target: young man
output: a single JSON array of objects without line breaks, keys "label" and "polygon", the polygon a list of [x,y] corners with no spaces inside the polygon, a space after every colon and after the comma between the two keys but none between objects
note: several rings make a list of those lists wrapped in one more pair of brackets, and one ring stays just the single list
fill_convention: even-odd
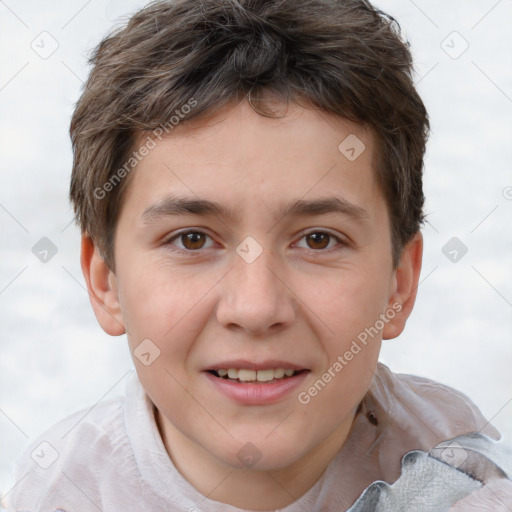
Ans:
[{"label": "young man", "polygon": [[[16,478],[25,477],[10,495],[12,510],[287,510],[448,510],[495,509],[510,502],[511,463],[496,431],[465,396],[438,383],[412,376],[396,376],[378,361],[381,340],[399,336],[414,305],[422,260],[422,167],[428,127],[427,113],[411,81],[411,57],[392,19],[362,1],[291,1],[180,0],[151,4],[99,45],[91,61],[94,66],[70,125],[74,151],[71,197],[82,229],[82,267],[95,313],[102,328],[111,335],[127,334],[136,370],[124,396],[62,421],[38,440],[20,460]],[[36,447],[59,455],[43,468],[30,457]]]}]

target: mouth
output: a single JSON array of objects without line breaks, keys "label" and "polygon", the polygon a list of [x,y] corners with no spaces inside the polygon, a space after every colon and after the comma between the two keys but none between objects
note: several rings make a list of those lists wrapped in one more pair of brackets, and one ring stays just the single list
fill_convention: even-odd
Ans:
[{"label": "mouth", "polygon": [[224,397],[241,405],[270,405],[289,399],[304,382],[311,370],[283,361],[271,361],[256,363],[245,360],[219,362],[212,368],[207,368],[203,373],[212,387]]},{"label": "mouth", "polygon": [[253,369],[237,368],[220,368],[222,369],[210,370],[206,370],[212,375],[220,379],[245,384],[261,384],[282,381],[293,377],[297,375],[309,371],[305,369],[297,370],[289,368],[261,369],[257,370]]}]

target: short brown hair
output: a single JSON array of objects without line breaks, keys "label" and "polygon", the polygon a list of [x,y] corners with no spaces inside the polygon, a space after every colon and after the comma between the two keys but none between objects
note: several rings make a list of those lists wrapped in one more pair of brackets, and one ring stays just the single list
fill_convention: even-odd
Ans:
[{"label": "short brown hair", "polygon": [[[402,40],[398,23],[390,16],[374,8],[365,0],[170,0],[151,3],[133,16],[125,27],[116,30],[102,41],[93,52],[90,61],[93,67],[72,118],[70,131],[74,155],[70,195],[82,231],[92,238],[110,268],[114,268],[113,241],[117,217],[130,169],[136,165],[132,152],[140,134],[152,130],[157,133],[189,105],[184,121],[212,114],[222,107],[249,94],[262,97],[264,92],[271,92],[284,102],[305,99],[312,106],[369,127],[376,138],[378,153],[376,176],[387,202],[390,216],[394,266],[398,264],[402,248],[420,228],[424,219],[422,181],[423,159],[429,128],[428,115],[412,81],[412,60],[408,43]],[[263,116],[271,114],[252,105]]]}]

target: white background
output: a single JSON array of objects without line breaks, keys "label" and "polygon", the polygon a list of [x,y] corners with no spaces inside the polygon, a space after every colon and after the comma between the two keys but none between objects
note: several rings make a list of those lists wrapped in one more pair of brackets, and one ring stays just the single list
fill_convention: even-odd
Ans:
[{"label": "white background", "polygon": [[[66,415],[123,391],[125,374],[133,367],[124,337],[110,338],[99,328],[92,312],[79,266],[79,236],[67,198],[71,165],[71,148],[68,135],[69,119],[87,73],[86,55],[112,27],[113,21],[143,5],[145,1],[72,0],[51,11],[45,2],[0,0],[0,132],[1,160],[0,219],[2,233],[0,287],[1,334],[0,373],[0,493],[11,489],[10,469],[15,456],[42,431]],[[425,245],[424,264],[416,307],[402,337],[385,343],[381,359],[395,371],[424,375],[454,387],[468,394],[510,442],[512,435],[512,58],[512,0],[424,0],[395,2],[384,0],[376,3],[399,21],[412,46],[416,64],[418,88],[429,110],[432,127],[426,162],[425,189],[429,224],[424,227]],[[59,251],[47,264],[38,261],[31,249],[42,237],[48,237]],[[469,250],[456,264],[449,260],[441,250],[451,237],[457,237]],[[43,60],[32,48],[43,39],[46,51],[58,43],[55,53]]]}]

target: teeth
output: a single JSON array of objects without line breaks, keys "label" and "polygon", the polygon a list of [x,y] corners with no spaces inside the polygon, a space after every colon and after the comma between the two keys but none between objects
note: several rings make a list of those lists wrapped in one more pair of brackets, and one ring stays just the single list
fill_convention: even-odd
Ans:
[{"label": "teeth", "polygon": [[239,373],[237,369],[229,369],[228,371],[227,369],[228,377],[231,379],[237,379],[238,377],[238,373]]},{"label": "teeth", "polygon": [[266,369],[268,370],[258,370],[257,373],[257,380],[261,382],[269,381],[273,379],[275,374],[274,370],[270,369]]},{"label": "teeth", "polygon": [[241,369],[239,370],[238,371],[238,379],[242,381],[252,381],[256,380],[257,373],[255,370]]},{"label": "teeth", "polygon": [[219,377],[227,378],[236,380],[237,379],[242,382],[252,382],[250,381],[267,382],[276,379],[280,379],[284,377],[291,377],[295,372],[294,370],[281,368],[275,369],[256,370],[244,369],[235,369],[232,368],[228,369],[220,369],[216,371]]}]

